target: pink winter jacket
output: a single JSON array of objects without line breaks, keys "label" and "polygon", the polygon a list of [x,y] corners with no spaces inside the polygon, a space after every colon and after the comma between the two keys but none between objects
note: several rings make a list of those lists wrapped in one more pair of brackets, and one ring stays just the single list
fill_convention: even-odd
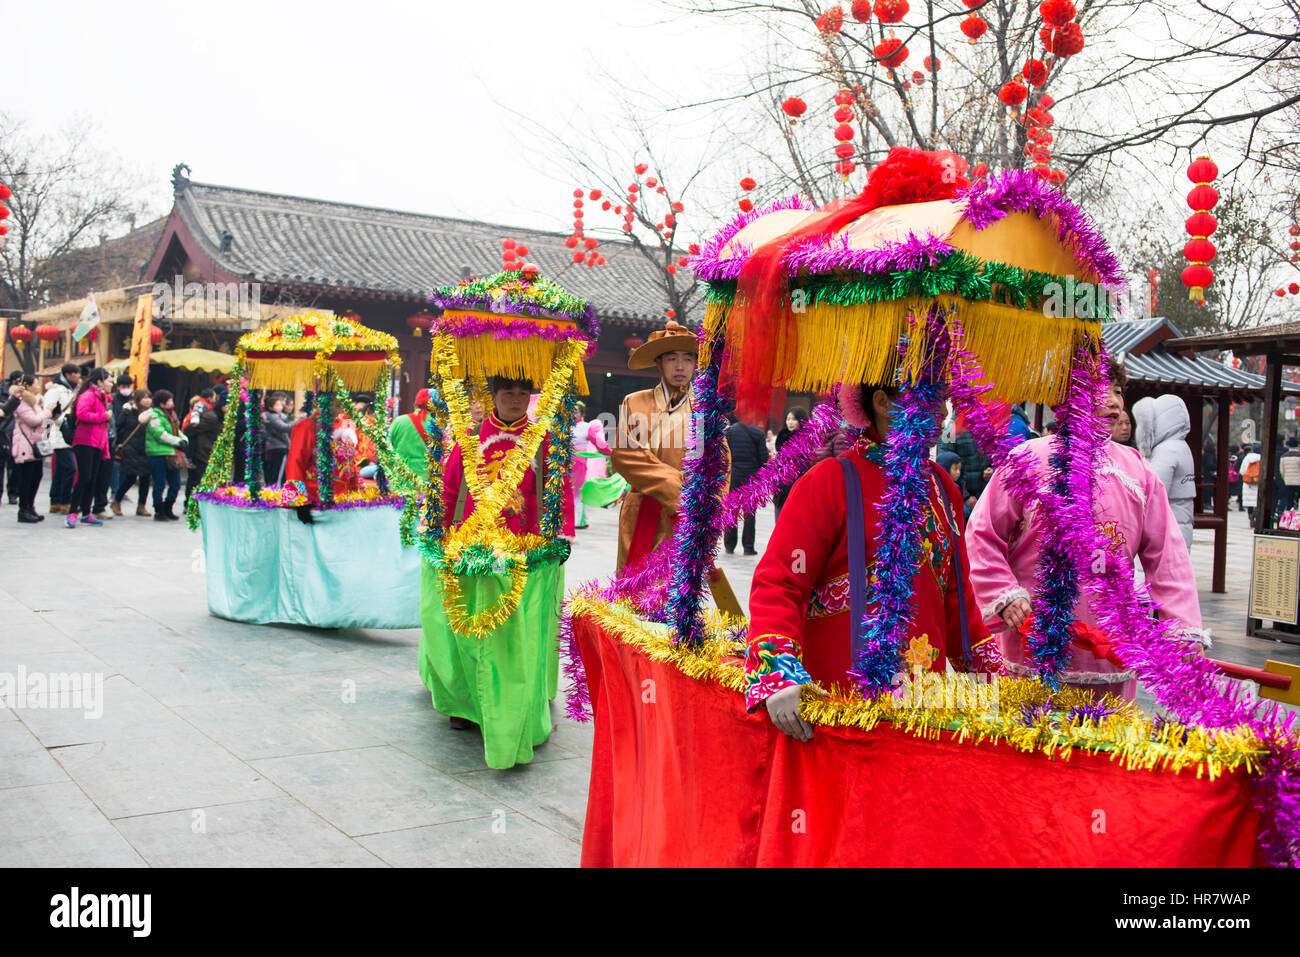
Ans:
[{"label": "pink winter jacket", "polygon": [[16,465],[35,460],[34,445],[45,436],[47,426],[51,419],[50,413],[41,406],[34,407],[26,401],[20,401],[14,413],[15,420],[12,441],[12,457]]},{"label": "pink winter jacket", "polygon": [[87,445],[101,450],[105,459],[109,458],[108,433],[108,407],[112,397],[93,387],[89,387],[76,399],[76,425],[72,445]]}]

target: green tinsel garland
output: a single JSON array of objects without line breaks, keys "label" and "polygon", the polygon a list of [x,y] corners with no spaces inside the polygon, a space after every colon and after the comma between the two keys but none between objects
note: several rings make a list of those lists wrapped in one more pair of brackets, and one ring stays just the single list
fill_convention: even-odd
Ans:
[{"label": "green tinsel garland", "polygon": [[[528,291],[522,298],[529,303],[552,313],[576,320],[582,317],[587,307],[587,301],[566,292],[556,283],[544,277],[539,277],[526,284]],[[494,300],[494,292],[507,283],[524,283],[517,274],[505,272],[499,272],[493,275],[475,279],[463,285],[440,288],[436,294],[443,299],[461,300],[464,304],[459,308],[486,310],[488,303]],[[515,313],[502,313],[502,318],[507,319],[517,317]],[[517,318],[530,318],[526,313],[518,313]],[[449,304],[447,308],[458,308]]]},{"label": "green tinsel garland", "polygon": [[[315,451],[317,484],[320,503],[325,506],[332,505],[334,500],[333,479],[333,454],[331,436],[334,417],[333,408],[333,397],[328,391],[321,391],[316,394],[316,447]],[[345,401],[342,407],[347,408]]]},{"label": "green tinsel garland", "polygon": [[[237,396],[233,402],[228,395],[226,410],[221,430],[213,445],[206,470],[196,491],[212,491],[233,481],[233,456],[234,438],[240,411],[240,402]],[[192,530],[196,530],[200,523],[198,496],[192,496],[185,507],[187,525]],[[227,380],[242,391],[244,370],[242,364],[237,360]]]},{"label": "green tinsel garland", "polygon": [[[922,269],[877,273],[846,278],[842,275],[800,277],[791,281],[791,289],[803,292],[807,305],[855,306],[881,303],[908,297],[929,298],[944,294],[954,294],[971,301],[989,301],[1023,308],[1037,308],[1046,296],[1045,288],[1054,283],[1064,292],[1071,285],[1066,278],[1054,274],[1029,270],[996,261],[986,261],[963,251],[957,251],[940,257],[936,265]],[[737,280],[730,279],[709,281],[706,293],[708,301],[731,305],[736,293]],[[1094,318],[1102,322],[1110,317],[1109,300],[1103,295],[1094,300]],[[1074,289],[1085,285],[1075,282]]]},{"label": "green tinsel garland", "polygon": [[565,480],[572,472],[572,428],[576,407],[576,399],[571,388],[564,396],[554,422],[545,466],[546,473],[543,491],[544,501],[537,504],[541,514],[539,525],[540,534],[551,541],[561,534],[565,491]]}]

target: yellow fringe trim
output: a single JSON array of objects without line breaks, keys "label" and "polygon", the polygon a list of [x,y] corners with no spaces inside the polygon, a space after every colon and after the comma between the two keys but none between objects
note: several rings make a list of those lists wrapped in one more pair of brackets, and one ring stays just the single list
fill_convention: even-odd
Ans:
[{"label": "yellow fringe trim", "polygon": [[[314,389],[319,370],[316,358],[245,358],[249,389],[293,391]],[[348,391],[367,391],[373,389],[388,364],[385,360],[337,362],[328,363],[328,368],[337,375]]]},{"label": "yellow fringe trim", "polygon": [[[963,326],[967,348],[975,355],[993,388],[989,396],[999,401],[1056,404],[1065,398],[1073,355],[1086,337],[1100,334],[1098,321],[1047,317],[1040,311],[983,301],[973,302],[948,294],[932,298],[909,297],[877,304],[846,306],[818,304],[795,316],[795,335],[778,332],[773,377],[791,391],[828,392],[839,382],[892,382],[899,365],[898,342],[909,330],[909,317],[924,316],[932,305],[954,310]],[[699,362],[708,363],[711,338],[728,321],[731,306],[711,301],[705,312],[706,335]],[[905,384],[913,381],[922,364],[921,341],[911,344],[902,361]],[[743,330],[734,330],[733,355],[743,343]]]},{"label": "yellow fringe trim", "polygon": [[[900,708],[889,694],[870,701],[833,685],[825,698],[806,686],[801,699],[800,715],[815,725],[858,728],[867,732],[883,721],[920,738],[939,739],[945,731],[960,743],[1002,742],[1022,751],[1068,759],[1075,748],[1092,754],[1105,753],[1129,770],[1161,768],[1178,772],[1188,767],[1213,779],[1228,771],[1256,774],[1267,748],[1248,726],[1212,730],[1170,722],[1159,728],[1131,703],[1107,696],[1107,700],[1117,711],[1098,722],[1064,715],[1044,715],[1033,726],[1023,723],[1022,705],[1051,703],[1052,708],[1063,710],[1092,701],[1088,692],[1068,688],[1053,695],[1037,680],[1002,677],[998,679],[999,711],[976,708]],[[643,621],[625,604],[608,602],[589,592],[577,591],[568,596],[567,609],[573,617],[589,617],[614,639],[635,648],[654,661],[670,664],[692,679],[713,682],[742,696],[746,687],[743,662],[734,659],[741,644],[735,629],[744,622],[710,609],[705,616],[705,642],[697,651],[673,644],[671,627]]]},{"label": "yellow fringe trim", "polygon": [[[487,335],[455,338],[457,365],[453,370],[455,377],[482,380],[494,375],[529,380],[539,389],[570,340],[551,340],[535,337],[526,339],[498,338]],[[576,369],[575,380],[576,394],[589,395],[589,388],[583,365],[579,360]],[[553,320],[529,319],[533,323],[570,328],[575,324]],[[486,315],[472,312],[448,312],[447,317],[482,317]],[[501,321],[503,316],[493,315],[489,318]]]}]

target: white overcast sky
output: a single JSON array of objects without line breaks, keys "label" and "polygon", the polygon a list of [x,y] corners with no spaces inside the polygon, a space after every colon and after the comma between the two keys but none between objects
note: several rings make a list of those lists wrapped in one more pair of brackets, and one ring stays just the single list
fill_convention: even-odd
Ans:
[{"label": "white overcast sky", "polygon": [[708,18],[685,19],[651,0],[501,0],[491,3],[266,0],[187,4],[171,2],[1,2],[0,16],[6,51],[0,106],[37,134],[88,121],[98,130],[97,143],[148,179],[152,213],[170,208],[170,170],[177,161],[189,164],[196,181],[563,231],[574,182],[558,177],[554,155],[544,162],[536,154],[546,147],[508,111],[526,112],[554,131],[568,130],[575,117],[588,128],[619,123],[625,100],[645,105],[680,102],[735,83],[745,70],[736,59],[739,27]]}]

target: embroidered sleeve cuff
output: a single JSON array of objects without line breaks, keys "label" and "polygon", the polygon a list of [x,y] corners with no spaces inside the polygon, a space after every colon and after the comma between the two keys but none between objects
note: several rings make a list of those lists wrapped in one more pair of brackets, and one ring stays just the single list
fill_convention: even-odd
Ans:
[{"label": "embroidered sleeve cuff", "polygon": [[1187,641],[1194,641],[1202,645],[1207,650],[1212,647],[1211,633],[1209,629],[1187,628],[1183,628],[1173,633],[1173,637],[1178,640]]},{"label": "embroidered sleeve cuff", "polygon": [[986,621],[997,618],[1005,607],[1013,601],[1020,599],[1030,600],[1030,596],[1027,590],[1021,587],[1016,587],[1007,590],[996,596],[981,609],[981,613]]},{"label": "embroidered sleeve cuff", "polygon": [[746,708],[750,713],[760,706],[771,695],[788,687],[811,683],[812,679],[802,664],[797,643],[792,639],[785,636],[768,634],[750,641],[746,661]]}]

